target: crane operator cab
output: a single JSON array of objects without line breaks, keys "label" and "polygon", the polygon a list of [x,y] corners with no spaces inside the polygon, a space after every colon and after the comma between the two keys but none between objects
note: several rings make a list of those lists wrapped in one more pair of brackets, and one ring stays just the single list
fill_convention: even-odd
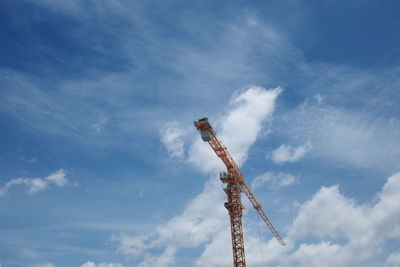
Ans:
[{"label": "crane operator cab", "polygon": [[194,122],[195,127],[200,131],[201,137],[204,142],[207,142],[212,140],[211,136],[211,132],[210,129],[212,129],[207,117],[199,119],[197,122]]}]

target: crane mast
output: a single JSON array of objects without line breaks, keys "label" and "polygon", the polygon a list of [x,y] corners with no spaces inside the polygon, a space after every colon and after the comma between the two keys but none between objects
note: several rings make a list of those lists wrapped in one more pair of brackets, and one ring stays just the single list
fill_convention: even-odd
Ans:
[{"label": "crane mast", "polygon": [[203,118],[194,123],[195,127],[199,130],[202,140],[209,143],[216,154],[224,163],[228,171],[220,173],[220,179],[227,186],[224,189],[227,195],[227,201],[225,205],[230,217],[233,257],[234,267],[246,267],[242,221],[242,214],[243,206],[241,202],[241,193],[243,192],[247,197],[279,243],[284,247],[285,243],[276,230],[263,210],[261,205],[257,200],[245,181],[243,176],[239,168],[229,153],[226,147],[219,140],[215,132],[207,118]]}]

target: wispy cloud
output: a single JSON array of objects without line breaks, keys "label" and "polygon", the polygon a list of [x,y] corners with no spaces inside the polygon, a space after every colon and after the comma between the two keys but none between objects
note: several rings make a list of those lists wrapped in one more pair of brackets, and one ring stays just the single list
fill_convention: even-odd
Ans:
[{"label": "wispy cloud", "polygon": [[[67,28],[64,33],[70,46],[77,43],[83,44],[85,48],[79,55],[79,63],[88,54],[86,49],[106,46],[105,54],[124,57],[128,62],[126,68],[116,71],[113,65],[108,69],[99,68],[99,64],[86,60],[79,67],[91,70],[89,75],[82,74],[77,80],[64,72],[60,80],[51,81],[49,88],[27,73],[10,69],[0,69],[0,80],[4,87],[4,98],[0,105],[0,110],[22,123],[25,128],[41,132],[59,135],[87,145],[94,143],[103,145],[112,142],[132,144],[126,140],[132,137],[132,132],[151,134],[156,138],[159,127],[172,117],[177,120],[192,118],[202,110],[219,113],[221,101],[238,88],[259,83],[275,86],[280,83],[273,81],[265,81],[266,71],[276,70],[286,58],[280,58],[278,51],[289,52],[293,50],[276,32],[273,26],[255,22],[257,18],[247,16],[231,23],[225,22],[215,18],[196,18],[203,20],[194,22],[190,13],[182,12],[172,27],[186,33],[187,37],[180,37],[179,41],[160,35],[163,25],[152,19],[144,1],[132,4],[128,1],[96,2],[91,1],[88,5],[93,12],[85,12],[85,6],[78,1],[62,1],[58,4],[45,0],[31,0],[42,7],[48,7],[55,13],[71,12],[73,21],[92,16],[102,30],[93,34],[99,34],[102,39],[94,38],[84,34],[85,30],[92,32],[92,24],[83,19],[80,30]],[[122,20],[129,28],[117,27],[109,20]],[[110,50],[113,46],[107,46],[108,39],[119,44],[117,49]],[[260,71],[258,67],[264,60],[270,63]],[[40,64],[49,69],[46,73],[54,70],[54,65]],[[105,32],[111,32],[113,38],[104,38]],[[163,14],[169,16],[171,11],[166,7]],[[192,43],[194,35],[200,42]],[[203,26],[210,30],[205,30],[197,25]],[[108,138],[112,131],[114,138]],[[120,28],[117,34],[114,28]]]},{"label": "wispy cloud", "polygon": [[[400,143],[400,126],[396,123],[391,123],[391,119],[384,116],[375,116],[373,120],[366,114],[335,107],[314,105],[310,103],[305,103],[294,111],[287,115],[289,119],[285,120],[281,120],[275,129],[280,135],[287,137],[292,143],[297,139],[310,140],[313,147],[313,156],[329,159],[333,161],[364,168],[373,168],[392,172],[397,169],[400,158],[400,152],[397,148]],[[281,146],[275,153],[275,161],[280,162],[303,155],[307,147],[298,149],[286,146]]]},{"label": "wispy cloud", "polygon": [[312,147],[310,143],[306,143],[302,145],[297,147],[292,147],[294,146],[284,144],[279,147],[273,151],[271,153],[271,157],[272,161],[278,164],[282,164],[288,162],[292,163],[298,161],[304,157],[308,151],[310,151]]},{"label": "wispy cloud", "polygon": [[[310,62],[305,55],[290,43],[294,36],[284,36],[285,25],[281,25],[278,31],[265,23],[272,18],[257,18],[257,9],[233,8],[216,14],[201,7],[179,9],[174,1],[157,4],[155,17],[152,2],[144,1],[89,1],[83,4],[78,0],[65,1],[31,0],[42,8],[34,8],[39,25],[29,25],[30,29],[48,27],[53,18],[68,19],[60,31],[67,54],[41,38],[41,34],[35,37],[41,44],[50,44],[44,50],[58,49],[52,56],[41,53],[40,58],[57,58],[61,63],[52,65],[38,59],[38,66],[43,67],[46,77],[32,75],[27,67],[22,71],[1,69],[2,98],[0,112],[19,123],[23,131],[33,129],[41,133],[58,135],[81,144],[116,142],[125,146],[141,142],[127,142],[127,138],[144,140],[151,136],[155,140],[159,139],[159,129],[172,118],[179,121],[203,115],[204,109],[210,114],[218,114],[233,90],[249,84],[287,85],[288,91],[296,87],[296,97],[285,96],[284,104],[293,107],[292,112],[279,108],[283,119],[276,123],[272,133],[280,136],[276,144],[284,144],[277,159],[278,164],[293,162],[307,155],[301,144],[308,139],[313,145],[313,155],[364,168],[382,169],[392,172],[398,168],[400,139],[398,122],[399,106],[399,69],[384,71],[375,70],[365,71],[354,67]],[[227,262],[219,262],[219,255],[226,255],[224,259],[230,259],[229,231],[217,222],[220,217],[226,224],[226,211],[213,203],[223,200],[219,182],[204,185],[204,194],[189,202],[184,211],[156,229],[142,236],[125,235],[126,239],[118,241],[123,254],[145,253],[141,265],[171,265],[179,248],[205,244],[205,250],[197,262],[199,266],[223,266]],[[269,94],[271,101],[264,101],[268,96],[253,88],[252,92],[234,96],[223,120],[219,115],[211,118],[221,137],[239,163],[246,162],[248,149],[257,137],[261,123],[270,113],[264,106],[271,108],[279,91]],[[309,243],[293,239],[301,246],[285,262],[278,256],[283,254],[272,241],[262,245],[268,251],[267,261],[280,262],[282,266],[303,264],[307,266],[341,264],[344,259],[328,261],[336,254],[343,255],[342,239],[336,242],[325,236],[318,243]],[[167,138],[162,141],[170,156],[184,159],[205,173],[210,174],[223,167],[210,150],[197,136],[196,144],[180,143],[182,133],[178,127],[165,131]],[[44,178],[15,178],[2,188],[0,195],[16,186],[26,187],[31,194],[59,185]],[[309,202],[324,207],[335,204],[322,197]],[[303,27],[291,20],[292,15],[285,13],[286,23],[297,29]],[[42,53],[37,49],[26,47],[15,52]],[[126,63],[122,68],[113,62],[114,57],[123,58]],[[68,64],[78,78],[59,68]],[[296,108],[297,102],[310,97],[312,102]],[[339,225],[342,218],[332,218],[326,225]],[[308,9],[299,4],[294,9],[296,14]],[[44,17],[43,7],[48,7],[53,17]],[[355,209],[372,211],[367,207],[352,203]],[[261,266],[260,255],[253,255],[249,260],[256,259]],[[184,235],[180,236],[174,222],[182,228]],[[338,201],[349,198],[338,192]],[[397,259],[396,253],[386,261],[391,262]],[[213,215],[217,221],[202,220]],[[204,204],[214,208],[208,210],[202,209]],[[204,236],[192,231],[205,231]],[[24,40],[17,45],[30,44]],[[219,250],[226,245],[227,251]],[[347,210],[350,205],[342,205]],[[177,246],[173,245],[176,236]]]},{"label": "wispy cloud", "polygon": [[33,164],[37,161],[37,157],[29,158],[24,157],[20,157],[20,160],[26,163]]},{"label": "wispy cloud", "polygon": [[183,158],[185,153],[184,148],[183,136],[185,135],[185,131],[179,128],[179,126],[178,122],[174,121],[173,122],[169,122],[161,131],[160,133],[161,137],[161,141],[164,146],[172,157]]},{"label": "wispy cloud", "polygon": [[7,182],[0,190],[0,196],[4,196],[12,187],[17,186],[26,186],[28,194],[33,195],[37,193],[45,190],[53,186],[62,187],[68,184],[69,182],[63,169],[61,169],[43,178],[24,178],[26,177],[18,178],[14,178]]},{"label": "wispy cloud", "polygon": [[[32,265],[35,267],[56,267],[56,265],[52,263],[45,263],[43,264],[38,264]],[[1,267],[1,264],[0,266]]]},{"label": "wispy cloud", "polygon": [[103,262],[97,263],[90,261],[87,262],[81,265],[81,267],[123,267],[123,265],[118,263],[109,263]]},{"label": "wispy cloud", "polygon": [[391,267],[393,267],[400,266],[400,252],[395,252],[391,254],[390,254],[388,258],[386,260],[386,266]]},{"label": "wispy cloud", "polygon": [[326,99],[326,96],[319,94],[315,94],[313,97],[318,104],[322,104]]},{"label": "wispy cloud", "polygon": [[298,182],[298,178],[292,175],[291,174],[278,172],[278,173],[271,172],[267,172],[259,176],[255,177],[251,185],[253,189],[256,189],[264,185],[264,184],[268,184],[268,186],[274,189],[276,189],[289,186]]}]

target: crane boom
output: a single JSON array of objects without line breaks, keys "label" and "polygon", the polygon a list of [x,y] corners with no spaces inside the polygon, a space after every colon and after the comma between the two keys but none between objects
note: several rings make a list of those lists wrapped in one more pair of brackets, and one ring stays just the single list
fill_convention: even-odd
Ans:
[{"label": "crane boom", "polygon": [[194,123],[195,127],[199,130],[203,141],[208,142],[216,154],[224,163],[226,165],[227,171],[220,174],[220,178],[223,183],[228,185],[224,189],[227,195],[227,201],[225,204],[230,216],[232,243],[234,267],[246,267],[245,258],[242,222],[242,211],[243,207],[241,201],[241,191],[245,194],[279,243],[284,247],[285,243],[276,230],[263,210],[261,205],[257,200],[249,187],[245,181],[243,176],[239,168],[229,153],[226,147],[219,141],[215,132],[207,118],[203,118]]}]

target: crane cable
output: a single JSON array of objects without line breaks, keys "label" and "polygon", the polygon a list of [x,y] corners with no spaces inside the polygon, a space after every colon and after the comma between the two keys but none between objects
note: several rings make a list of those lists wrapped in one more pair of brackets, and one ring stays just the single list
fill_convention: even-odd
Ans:
[{"label": "crane cable", "polygon": [[260,215],[259,217],[257,213],[257,215],[258,227],[258,239],[259,243],[258,241],[260,251],[262,267],[265,267],[265,261],[264,256],[262,243],[261,228],[261,222]]}]

